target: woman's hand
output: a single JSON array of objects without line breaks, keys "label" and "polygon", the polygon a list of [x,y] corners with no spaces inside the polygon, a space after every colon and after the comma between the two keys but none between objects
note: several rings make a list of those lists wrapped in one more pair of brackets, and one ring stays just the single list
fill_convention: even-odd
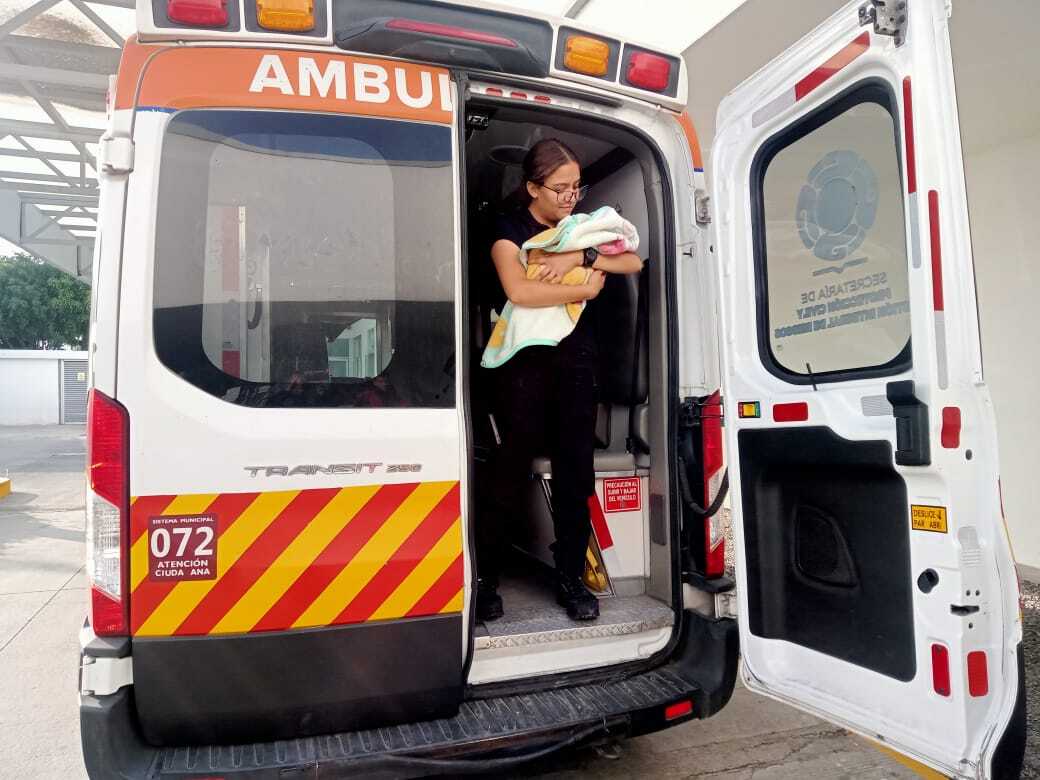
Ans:
[{"label": "woman's hand", "polygon": [[604,287],[606,276],[604,272],[597,270],[593,270],[584,286],[587,290],[587,295],[586,300],[591,300],[597,297]]},{"label": "woman's hand", "polygon": [[552,283],[561,281],[564,276],[572,269],[582,264],[583,260],[583,253],[578,250],[560,253],[548,253],[538,249],[528,252],[528,262],[542,264],[543,267],[540,274],[537,278],[538,280]]}]

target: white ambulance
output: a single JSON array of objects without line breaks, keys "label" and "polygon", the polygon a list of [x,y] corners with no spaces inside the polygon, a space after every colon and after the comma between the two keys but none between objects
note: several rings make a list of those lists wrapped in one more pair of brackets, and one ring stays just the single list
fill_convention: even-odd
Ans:
[{"label": "white ambulance", "polygon": [[[91,777],[316,777],[500,771],[567,746],[637,735],[717,713],[729,701],[740,665],[745,686],[852,730],[948,776],[1016,777],[1024,751],[1025,713],[1018,584],[1001,510],[994,414],[983,375],[945,0],[852,2],[740,87],[720,106],[709,192],[686,95],[711,73],[687,73],[680,58],[573,22],[465,0],[137,0],[138,35],[126,43],[99,152],[101,204],[93,282],[87,531],[91,610],[81,635],[81,729],[85,762]],[[551,532],[552,463],[545,457],[531,463],[526,522],[511,530],[516,557],[501,584],[506,616],[481,624],[474,615],[476,495],[497,442],[479,357],[489,331],[489,227],[519,181],[521,157],[535,141],[560,137],[581,157],[588,209],[610,204],[639,228],[643,274],[611,278],[598,303],[601,365],[588,578],[600,595],[600,619],[576,624],[554,603],[544,575]],[[727,577],[721,498],[729,484],[736,574]]]}]

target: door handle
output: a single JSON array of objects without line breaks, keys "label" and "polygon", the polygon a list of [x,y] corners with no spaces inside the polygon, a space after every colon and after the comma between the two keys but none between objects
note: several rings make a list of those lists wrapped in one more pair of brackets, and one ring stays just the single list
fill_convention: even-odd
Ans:
[{"label": "door handle", "polygon": [[895,460],[898,465],[911,466],[923,466],[931,464],[930,453],[928,407],[916,397],[914,381],[910,380],[886,383],[887,400],[891,403],[896,423],[896,445]]}]

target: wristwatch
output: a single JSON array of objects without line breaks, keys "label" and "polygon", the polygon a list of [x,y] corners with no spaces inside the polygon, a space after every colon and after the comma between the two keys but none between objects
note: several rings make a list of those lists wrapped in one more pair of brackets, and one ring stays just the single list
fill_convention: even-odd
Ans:
[{"label": "wristwatch", "polygon": [[594,264],[599,256],[599,252],[593,247],[589,247],[584,250],[582,265],[587,268],[591,268]]}]

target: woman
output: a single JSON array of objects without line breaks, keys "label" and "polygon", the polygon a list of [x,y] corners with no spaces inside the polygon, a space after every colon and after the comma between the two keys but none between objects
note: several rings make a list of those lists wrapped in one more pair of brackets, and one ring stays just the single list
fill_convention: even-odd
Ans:
[{"label": "woman", "polygon": [[[540,279],[528,279],[519,258],[521,244],[571,214],[585,194],[577,155],[559,139],[546,139],[534,145],[523,160],[522,208],[499,219],[493,235],[492,260],[505,297],[520,306],[537,307],[587,301],[574,331],[556,346],[530,346],[520,350],[501,366],[491,369],[495,419],[501,444],[495,459],[491,481],[491,510],[479,517],[477,614],[479,620],[492,620],[503,615],[503,603],[497,592],[499,571],[508,548],[508,527],[516,508],[525,504],[523,493],[533,457],[548,450],[552,461],[552,496],[555,542],[552,546],[557,574],[557,600],[573,620],[590,620],[599,617],[598,602],[581,581],[591,527],[587,502],[595,487],[593,452],[597,397],[597,343],[595,305],[607,273],[638,273],[643,262],[632,252],[608,257],[590,250],[538,255],[537,262],[544,265]],[[587,284],[570,286],[554,283],[580,264],[594,269]]]}]

